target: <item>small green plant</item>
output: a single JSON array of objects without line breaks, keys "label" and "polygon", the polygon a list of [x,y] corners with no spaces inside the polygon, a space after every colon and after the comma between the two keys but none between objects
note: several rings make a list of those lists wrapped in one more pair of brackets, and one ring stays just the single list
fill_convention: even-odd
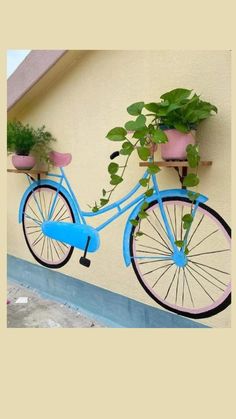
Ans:
[{"label": "small green plant", "polygon": [[49,155],[51,149],[51,143],[56,141],[50,132],[45,130],[45,126],[35,129],[28,124],[24,125],[19,121],[12,121],[7,123],[7,148],[8,154],[14,153],[18,155],[28,156],[32,151],[32,154],[36,155],[40,162],[46,162],[49,166],[51,163]]},{"label": "small green plant", "polygon": [[34,128],[28,125],[24,125],[19,121],[15,121],[7,123],[7,149],[9,154],[14,153],[18,155],[22,155],[27,156],[30,152],[34,146],[36,141]]},{"label": "small green plant", "polygon": [[[113,142],[122,143],[119,154],[125,157],[125,161],[121,165],[113,162],[108,165],[108,172],[110,176],[110,184],[112,188],[102,190],[102,197],[98,203],[93,206],[92,211],[96,212],[110,201],[112,194],[118,185],[123,182],[125,171],[132,153],[136,151],[139,157],[143,161],[151,161],[148,170],[148,176],[139,180],[140,185],[145,188],[145,197],[151,197],[154,191],[150,186],[151,175],[159,172],[160,168],[153,163],[153,156],[154,150],[157,144],[166,143],[168,140],[164,130],[173,128],[185,133],[197,128],[200,123],[213,114],[217,112],[217,108],[213,105],[200,99],[200,96],[192,92],[192,90],[181,88],[177,88],[162,95],[159,102],[146,103],[142,101],[134,103],[127,108],[127,113],[136,119],[130,120],[121,127],[116,127],[112,129],[107,133],[106,138]],[[183,181],[183,185],[187,187],[193,187],[199,185],[198,166],[200,159],[199,144],[187,146],[187,157],[190,167],[196,169],[195,173],[191,173],[186,176]],[[139,221],[134,219],[130,222],[135,226],[140,225],[140,220],[147,217],[146,211],[148,204],[145,199],[138,215]],[[186,214],[183,218],[183,227],[186,231],[190,228],[192,220],[192,214]],[[189,191],[189,199],[194,203],[198,195],[192,191]],[[185,243],[178,241],[177,246],[182,247]],[[142,235],[139,227],[137,235]]]}]

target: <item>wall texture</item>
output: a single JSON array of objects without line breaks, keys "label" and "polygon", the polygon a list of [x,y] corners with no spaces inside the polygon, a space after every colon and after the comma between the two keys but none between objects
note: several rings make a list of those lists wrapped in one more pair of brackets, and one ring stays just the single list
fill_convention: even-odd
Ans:
[{"label": "wall texture", "polygon": [[[202,158],[213,161],[213,167],[200,169],[201,183],[199,189],[210,198],[209,205],[222,215],[225,220],[230,224],[230,162],[231,158],[230,141],[230,51],[183,51],[88,51],[61,73],[59,69],[50,85],[45,90],[41,79],[41,93],[21,109],[18,103],[16,118],[37,126],[45,125],[58,139],[56,149],[62,152],[71,152],[73,156],[72,164],[65,170],[84,210],[88,210],[88,204],[93,204],[94,200],[100,198],[101,189],[109,183],[106,168],[109,163],[109,154],[116,149],[115,144],[104,138],[109,129],[124,124],[129,118],[126,110],[127,106],[136,101],[156,101],[162,93],[177,87],[191,88],[218,107],[219,112],[217,116],[203,123],[199,129],[199,136]],[[156,305],[141,288],[132,269],[124,266],[122,251],[122,237],[126,219],[125,215],[102,232],[100,251],[91,256],[92,263],[90,270],[83,267],[78,263],[81,252],[75,251],[69,263],[60,272],[154,306]],[[17,213],[21,197],[27,185],[24,175],[8,174],[8,253],[34,263],[24,241],[21,227],[18,223]],[[142,172],[138,165],[137,156],[132,156],[126,179],[118,189],[114,199],[123,196],[138,180]],[[179,187],[176,173],[170,169],[163,169],[158,178],[162,189]],[[213,327],[228,327],[230,323],[230,309],[226,308],[222,313],[200,322]]]}]

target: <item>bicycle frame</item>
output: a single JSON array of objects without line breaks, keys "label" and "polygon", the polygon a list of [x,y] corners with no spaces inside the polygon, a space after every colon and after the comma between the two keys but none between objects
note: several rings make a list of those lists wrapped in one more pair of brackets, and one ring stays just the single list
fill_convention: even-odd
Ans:
[{"label": "bicycle frame", "polygon": [[[58,189],[51,207],[49,215],[49,221],[51,218],[53,213],[57,198],[59,192],[64,181],[70,194],[73,201],[77,210],[78,216],[83,224],[87,224],[86,219],[88,217],[95,217],[102,214],[110,211],[117,208],[117,213],[109,218],[104,222],[95,228],[98,232],[102,230],[118,218],[135,205],[141,203],[146,197],[144,193],[141,194],[126,205],[121,209],[121,205],[131,198],[141,187],[140,183],[136,184],[136,186],[126,195],[112,204],[100,209],[96,212],[90,212],[82,211],[63,168],[60,168],[61,174],[59,175],[49,173],[48,176],[56,177],[60,179],[60,181],[58,184]],[[166,230],[173,249],[174,253],[179,253],[180,251],[176,245],[175,242],[174,236],[170,227],[166,214],[158,185],[155,175],[151,175],[153,187],[159,204],[161,213]],[[143,176],[143,180],[148,176],[148,172],[146,171]],[[184,253],[184,248],[180,250]],[[197,207],[198,203],[194,206]]]}]

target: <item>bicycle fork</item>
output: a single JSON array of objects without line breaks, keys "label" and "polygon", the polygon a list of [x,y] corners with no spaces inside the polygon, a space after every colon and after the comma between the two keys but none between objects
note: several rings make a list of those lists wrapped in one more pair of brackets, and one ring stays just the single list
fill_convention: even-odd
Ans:
[{"label": "bicycle fork", "polygon": [[152,179],[154,187],[156,192],[160,210],[162,218],[163,219],[167,234],[172,246],[173,252],[172,258],[176,265],[180,267],[184,267],[187,263],[187,258],[185,252],[186,242],[187,244],[188,231],[186,231],[184,239],[184,245],[180,250],[177,246],[175,242],[175,239],[170,227],[166,214],[162,199],[161,198],[158,186],[155,175],[152,175]]}]

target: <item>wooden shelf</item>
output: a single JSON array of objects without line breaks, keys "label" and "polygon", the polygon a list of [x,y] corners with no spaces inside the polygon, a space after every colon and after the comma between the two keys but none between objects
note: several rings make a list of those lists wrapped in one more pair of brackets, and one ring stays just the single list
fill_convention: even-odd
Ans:
[{"label": "wooden shelf", "polygon": [[43,175],[47,175],[48,173],[47,171],[33,170],[23,170],[11,169],[7,169],[7,172],[15,173],[19,174],[20,173],[27,174],[31,175],[29,174]]},{"label": "wooden shelf", "polygon": [[[167,161],[161,160],[163,161],[155,161],[151,163],[160,167],[168,167],[173,168],[177,171],[178,175],[181,185],[182,189],[186,189],[186,188],[183,184],[184,177],[188,174],[188,168],[190,168],[188,161]],[[208,167],[212,165],[212,161],[200,161],[199,166],[203,166]],[[140,161],[139,166],[144,167],[148,167],[150,164],[150,162],[141,162]]]},{"label": "wooden shelf", "polygon": [[[190,167],[188,161],[154,161],[152,164],[154,164],[160,167]],[[199,165],[202,166],[210,166],[212,165],[212,161],[200,161]],[[141,162],[140,161],[139,166],[143,167],[147,167],[151,164],[149,162]]]}]

